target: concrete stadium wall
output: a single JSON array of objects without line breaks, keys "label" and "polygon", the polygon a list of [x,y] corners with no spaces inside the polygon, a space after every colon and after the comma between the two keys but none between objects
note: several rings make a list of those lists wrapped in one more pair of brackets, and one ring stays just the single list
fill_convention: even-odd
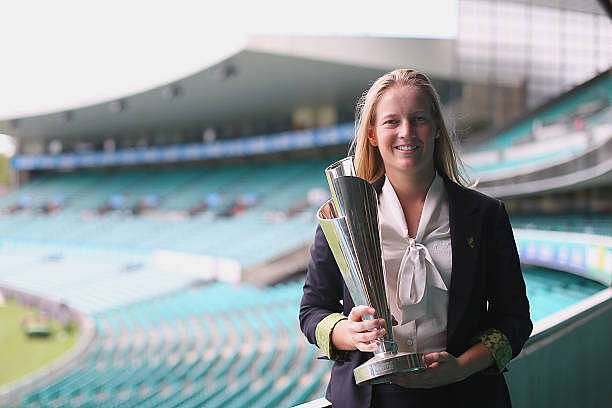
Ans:
[{"label": "concrete stadium wall", "polygon": [[612,290],[609,288],[571,307],[551,316],[536,322],[533,332],[523,351],[509,366],[509,371],[505,374],[510,388],[513,406],[517,408],[540,407],[585,407],[612,407],[612,389],[610,385],[612,369]]},{"label": "concrete stadium wall", "polygon": [[[612,289],[608,288],[571,307],[536,322],[534,330],[521,354],[509,364],[509,370],[505,375],[509,386],[513,408],[577,408],[595,408],[612,406],[612,389],[610,385],[612,370]],[[324,408],[333,407],[324,397],[299,406],[301,408]]]}]

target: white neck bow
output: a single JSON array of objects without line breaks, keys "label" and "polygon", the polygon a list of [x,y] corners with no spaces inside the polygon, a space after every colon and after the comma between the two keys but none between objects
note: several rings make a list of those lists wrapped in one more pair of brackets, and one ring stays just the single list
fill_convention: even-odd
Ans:
[{"label": "white neck bow", "polygon": [[[431,225],[439,220],[432,220],[442,202],[444,191],[442,179],[436,175],[427,193],[415,239],[409,236],[406,222],[401,205],[389,180],[385,180],[381,203],[380,224],[384,258],[391,257],[397,259],[403,253],[397,273],[396,287],[389,289],[395,292],[395,298],[388,299],[396,304],[389,306],[399,311],[398,322],[402,324],[418,319],[428,314],[429,309],[428,296],[430,288],[435,287],[441,290],[448,291],[447,287],[440,273],[434,263],[428,249],[423,243],[425,239],[429,242],[433,242],[438,239],[448,237],[449,230],[447,220],[445,225]],[[393,271],[386,271],[394,278]]]},{"label": "white neck bow", "polygon": [[415,320],[428,314],[428,287],[436,287],[447,292],[447,288],[426,247],[422,244],[416,242],[414,238],[410,238],[408,246],[401,261],[398,273],[396,293],[396,302],[401,315],[399,323],[403,324],[409,321]]}]

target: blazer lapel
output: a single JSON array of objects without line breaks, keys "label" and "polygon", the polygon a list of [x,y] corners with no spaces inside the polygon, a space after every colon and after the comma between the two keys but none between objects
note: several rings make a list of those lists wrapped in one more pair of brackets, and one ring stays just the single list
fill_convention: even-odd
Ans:
[{"label": "blazer lapel", "polygon": [[453,335],[467,307],[474,281],[477,266],[478,252],[481,245],[480,240],[481,223],[482,219],[479,215],[480,207],[471,199],[471,195],[465,193],[462,187],[444,177],[448,199],[452,254],[452,261],[451,284],[449,295],[447,322],[447,344],[450,344]]},{"label": "blazer lapel", "polygon": [[382,191],[383,186],[385,181],[385,176],[383,176],[371,183],[377,194],[378,195],[380,195]]}]

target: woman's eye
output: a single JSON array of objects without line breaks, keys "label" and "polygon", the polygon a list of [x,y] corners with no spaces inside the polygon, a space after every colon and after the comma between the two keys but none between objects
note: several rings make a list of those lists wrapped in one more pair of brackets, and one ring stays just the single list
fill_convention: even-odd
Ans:
[{"label": "woman's eye", "polygon": [[387,125],[395,125],[399,123],[399,121],[395,119],[391,119],[387,120],[382,124]]}]

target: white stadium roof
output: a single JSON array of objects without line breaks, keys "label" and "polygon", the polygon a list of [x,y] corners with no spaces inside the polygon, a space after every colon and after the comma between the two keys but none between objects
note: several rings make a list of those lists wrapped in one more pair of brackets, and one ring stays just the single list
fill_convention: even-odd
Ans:
[{"label": "white stadium roof", "polygon": [[451,78],[453,39],[418,39],[333,36],[321,37],[253,36],[242,50],[190,76],[141,92],[89,106],[47,114],[0,121],[0,132],[26,139],[31,138],[102,137],[144,130],[166,130],[231,121],[235,117],[255,118],[259,115],[273,116],[290,115],[294,109],[304,105],[345,102],[353,103],[370,82],[383,72],[398,66],[410,66],[423,70],[438,79]]}]

